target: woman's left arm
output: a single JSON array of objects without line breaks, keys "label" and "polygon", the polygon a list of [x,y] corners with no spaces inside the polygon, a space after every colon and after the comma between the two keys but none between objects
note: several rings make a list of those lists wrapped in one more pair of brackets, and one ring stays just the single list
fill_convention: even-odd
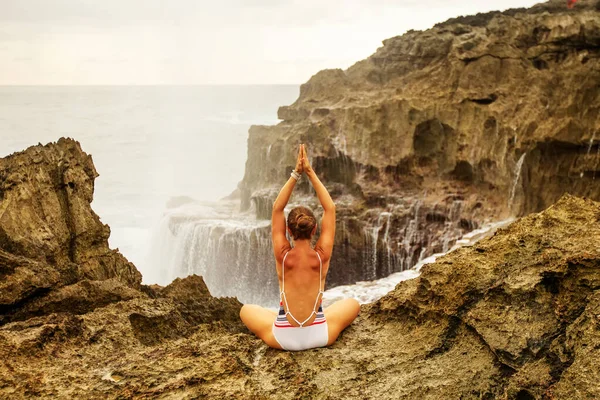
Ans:
[{"label": "woman's left arm", "polygon": [[[290,176],[290,177],[279,193],[273,205],[272,216],[272,235],[273,249],[275,257],[278,261],[282,260],[284,255],[291,246],[286,237],[286,226],[284,210],[290,198],[297,181],[294,177]],[[303,174],[302,150],[300,146],[297,163],[295,171],[299,174]]]}]

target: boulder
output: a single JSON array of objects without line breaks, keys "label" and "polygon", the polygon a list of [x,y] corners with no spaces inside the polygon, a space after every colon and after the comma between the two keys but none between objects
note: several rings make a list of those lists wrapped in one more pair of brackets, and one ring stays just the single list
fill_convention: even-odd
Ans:
[{"label": "boulder", "polygon": [[[116,250],[111,250],[108,245],[109,227],[101,222],[90,206],[93,199],[94,179],[98,176],[91,157],[82,151],[79,143],[71,139],[61,138],[58,142],[45,145],[38,145],[0,159],[0,273],[2,277],[0,300],[0,314],[10,314],[27,303],[64,286],[71,285],[81,280],[105,280],[114,278],[133,289],[139,289],[142,274]],[[0,321],[6,320],[0,316]]]}]

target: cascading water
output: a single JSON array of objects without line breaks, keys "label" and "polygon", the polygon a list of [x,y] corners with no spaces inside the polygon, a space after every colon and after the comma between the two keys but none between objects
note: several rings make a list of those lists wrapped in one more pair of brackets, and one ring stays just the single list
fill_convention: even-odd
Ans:
[{"label": "cascading water", "polygon": [[595,139],[596,132],[594,132],[588,146],[588,150],[587,151],[586,156],[590,154],[593,144],[593,143]]},{"label": "cascading water", "polygon": [[[463,200],[453,200],[451,204],[437,211],[444,216],[444,221],[442,226],[427,222],[427,218],[422,215],[423,201],[419,199],[409,204],[400,204],[372,218],[373,223],[363,228],[364,244],[363,257],[366,272],[363,279],[368,281],[411,268],[425,257],[436,251],[444,252],[464,234],[464,228],[462,224]],[[436,212],[433,208],[430,212]]]},{"label": "cascading water", "polygon": [[[149,260],[154,276],[144,277],[144,281],[166,285],[176,278],[193,274],[202,275],[213,296],[236,296],[241,302],[272,306],[278,303],[278,280],[275,272],[269,220],[257,220],[254,213],[238,214],[238,204],[232,201],[209,206],[189,203],[167,210],[153,238],[152,253]],[[356,261],[353,281],[374,281],[382,277],[412,268],[423,259],[436,252],[445,251],[464,234],[462,199],[455,199],[432,208],[425,208],[421,199],[413,201],[402,201],[385,211],[370,215],[363,224],[352,219],[341,219],[339,228],[340,242],[336,248],[331,271],[328,277],[328,286],[343,283],[344,277],[336,277],[334,272],[343,272],[352,256],[348,251],[348,239],[352,237],[354,229],[361,226],[364,242],[360,247],[362,254]],[[430,215],[439,215],[438,219],[430,220]]]},{"label": "cascading water", "polygon": [[[379,252],[378,243],[381,241],[385,249],[387,268],[389,274],[394,270],[392,264],[392,250],[390,246],[389,234],[391,222],[390,219],[392,214],[389,212],[382,212],[379,216],[376,223],[371,227],[364,227],[364,236],[366,240],[365,247],[365,260],[369,260],[370,264],[368,269],[369,273],[367,277],[368,280],[376,279],[378,277],[377,270]],[[380,238],[380,233],[385,226],[384,235]]]},{"label": "cascading water", "polygon": [[442,238],[442,252],[447,252],[449,248],[450,242],[458,237],[460,237],[462,232],[456,227],[457,223],[460,219],[463,201],[459,200],[454,200],[451,206],[447,221],[445,223],[445,227],[444,232]]},{"label": "cascading water", "polygon": [[338,128],[338,132],[337,136],[332,139],[333,144],[336,151],[338,153],[348,154],[347,147],[347,143],[345,135],[345,128],[348,116],[348,112],[345,112],[343,121]]},{"label": "cascading water", "polygon": [[387,265],[387,274],[391,274],[394,271],[393,268],[392,250],[390,244],[390,237],[389,232],[390,234],[391,218],[392,214],[388,212],[380,214],[380,222],[382,217],[386,219],[385,224],[385,228],[384,235],[382,241],[385,248],[386,253]]},{"label": "cascading water", "polygon": [[488,224],[465,235],[454,244],[447,252],[437,253],[419,261],[414,267],[403,271],[394,273],[378,280],[366,282],[358,282],[352,285],[339,286],[325,291],[323,298],[323,305],[327,306],[338,300],[346,298],[355,298],[362,304],[366,304],[375,301],[394,289],[399,282],[415,278],[420,275],[420,269],[425,265],[433,262],[439,257],[457,248],[467,245],[471,245],[483,238],[490,236],[499,228],[507,225],[515,219],[509,219],[507,220]]},{"label": "cascading water", "polygon": [[413,206],[413,217],[408,223],[405,228],[404,233],[404,237],[402,241],[399,245],[400,249],[404,251],[404,256],[400,260],[400,270],[403,270],[411,268],[413,264],[413,256],[414,252],[413,247],[413,243],[418,242],[415,240],[419,230],[419,210],[421,206],[422,202],[418,199]]},{"label": "cascading water", "polygon": [[274,262],[269,221],[258,221],[249,216],[245,219],[241,219],[238,214],[234,220],[226,213],[221,213],[197,205],[183,207],[169,211],[163,217],[153,241],[150,262],[156,274],[153,280],[160,284],[169,284],[174,278],[197,274],[203,277],[213,296],[234,296],[244,303],[278,304],[278,285],[277,276],[274,272]]},{"label": "cascading water", "polygon": [[[588,157],[590,153],[595,139],[596,132],[595,130],[590,140],[586,154],[586,158]],[[584,174],[583,170],[580,174],[580,178],[583,178]],[[599,148],[600,150],[600,147]]]},{"label": "cascading water", "polygon": [[523,153],[517,162],[516,166],[515,167],[515,176],[511,190],[508,202],[508,209],[512,211],[512,206],[516,192],[517,186],[520,178],[521,172],[522,167],[525,159],[526,153]]}]

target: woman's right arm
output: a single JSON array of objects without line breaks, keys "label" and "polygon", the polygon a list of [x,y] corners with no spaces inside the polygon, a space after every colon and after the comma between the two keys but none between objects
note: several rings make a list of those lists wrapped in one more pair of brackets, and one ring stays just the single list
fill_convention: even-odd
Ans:
[{"label": "woman's right arm", "polygon": [[303,155],[303,163],[304,171],[309,179],[316,192],[318,198],[324,210],[321,222],[321,233],[319,239],[316,244],[315,248],[325,255],[328,260],[331,256],[334,243],[336,221],[336,212],[335,205],[329,193],[312,168],[308,161],[308,159],[304,145],[302,145]]},{"label": "woman's right arm", "polygon": [[[284,255],[291,247],[286,235],[286,224],[284,210],[291,196],[293,190],[297,181],[294,177],[290,177],[287,182],[280,191],[276,199],[273,204],[272,217],[272,239],[274,254],[277,261],[281,261],[283,259]],[[301,174],[303,172],[302,157],[302,146],[300,146],[298,153],[297,162],[295,171]]]}]

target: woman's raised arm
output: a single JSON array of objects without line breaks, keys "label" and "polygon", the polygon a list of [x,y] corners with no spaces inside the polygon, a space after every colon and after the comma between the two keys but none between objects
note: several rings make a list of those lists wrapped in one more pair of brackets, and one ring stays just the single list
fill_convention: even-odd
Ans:
[{"label": "woman's raised arm", "polygon": [[[286,226],[284,210],[290,198],[297,181],[292,175],[288,180],[280,191],[273,205],[272,216],[272,235],[273,249],[275,257],[278,261],[282,260],[284,255],[291,246],[286,236]],[[303,172],[302,155],[302,146],[300,146],[295,170],[300,176]]]},{"label": "woman's raised arm", "polygon": [[324,211],[321,223],[321,234],[315,246],[316,250],[321,250],[321,253],[325,256],[325,260],[328,260],[331,256],[334,243],[336,220],[336,214],[335,205],[328,191],[319,179],[309,163],[305,146],[301,145],[303,168],[316,192],[318,198],[324,210]]}]

